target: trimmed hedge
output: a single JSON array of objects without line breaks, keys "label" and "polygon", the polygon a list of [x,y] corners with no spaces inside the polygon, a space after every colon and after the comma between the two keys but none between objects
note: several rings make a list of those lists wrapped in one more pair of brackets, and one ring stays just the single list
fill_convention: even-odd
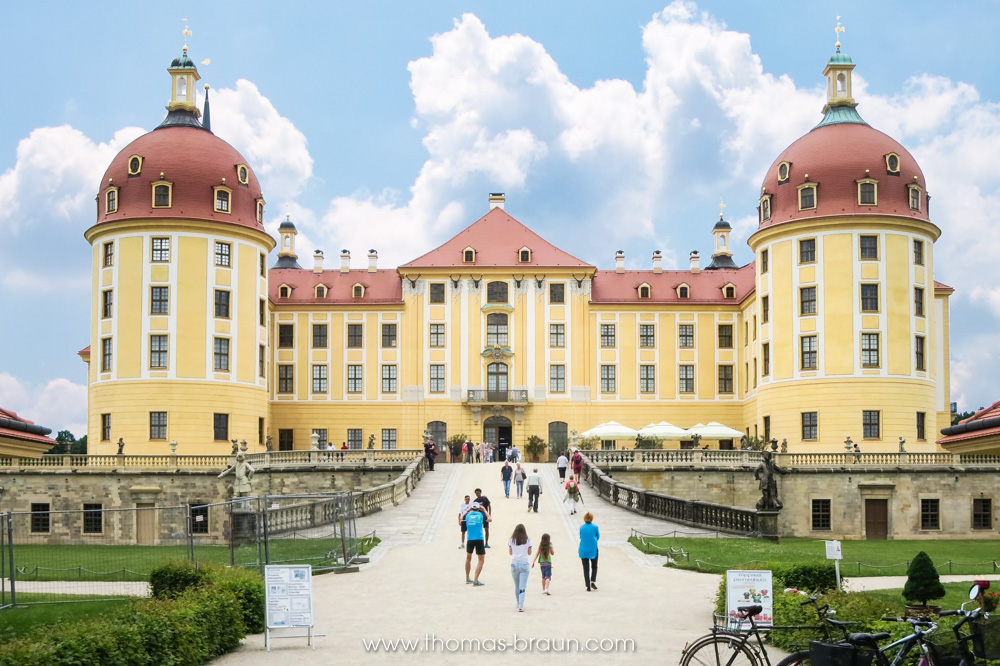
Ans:
[{"label": "trimmed hedge", "polygon": [[172,563],[152,573],[160,598],[132,602],[123,609],[103,618],[63,625],[40,627],[24,637],[0,646],[0,664],[31,666],[110,665],[121,666],[175,666],[204,664],[235,649],[249,631],[262,631],[264,622],[264,590],[262,578],[252,571],[204,568],[193,575],[178,563]]}]

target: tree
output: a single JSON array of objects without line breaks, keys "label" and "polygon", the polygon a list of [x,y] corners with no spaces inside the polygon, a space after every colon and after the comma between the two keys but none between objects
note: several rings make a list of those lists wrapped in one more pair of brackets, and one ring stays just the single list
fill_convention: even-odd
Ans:
[{"label": "tree", "polygon": [[973,416],[977,412],[971,411],[966,412],[957,413],[953,416],[951,421],[951,425],[957,425],[960,421],[964,420]]},{"label": "tree", "polygon": [[640,437],[642,436],[636,438],[635,449],[663,449],[663,441],[661,438],[653,437]]},{"label": "tree", "polygon": [[58,443],[45,453],[50,454],[57,454],[55,455],[71,453],[72,446],[76,443],[76,438],[69,430],[62,430],[57,433],[55,441]]},{"label": "tree", "polygon": [[910,563],[907,570],[907,580],[903,589],[902,596],[909,601],[920,601],[922,606],[927,606],[927,601],[943,598],[946,593],[940,582],[939,575],[931,559],[925,552],[921,550]]},{"label": "tree", "polygon": [[524,448],[526,454],[536,461],[546,449],[546,441],[536,435],[531,435],[527,440]]},{"label": "tree", "polygon": [[70,448],[70,453],[76,455],[86,455],[88,451],[87,450],[87,435],[85,435],[72,444]]}]

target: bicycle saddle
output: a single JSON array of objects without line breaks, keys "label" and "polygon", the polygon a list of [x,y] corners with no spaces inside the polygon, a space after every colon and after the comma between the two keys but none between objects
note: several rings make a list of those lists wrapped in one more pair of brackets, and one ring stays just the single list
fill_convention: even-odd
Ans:
[{"label": "bicycle saddle", "polygon": [[833,620],[828,618],[824,618],[824,621],[834,626],[839,627],[846,627],[846,626],[858,624],[858,621],[841,621]]},{"label": "bicycle saddle", "polygon": [[762,611],[762,605],[752,605],[738,609],[739,614],[744,618],[757,615]]},{"label": "bicycle saddle", "polygon": [[865,633],[853,633],[848,638],[848,642],[857,646],[866,646],[878,649],[878,642],[884,640],[888,639],[892,636],[888,633],[882,632],[873,634]]}]

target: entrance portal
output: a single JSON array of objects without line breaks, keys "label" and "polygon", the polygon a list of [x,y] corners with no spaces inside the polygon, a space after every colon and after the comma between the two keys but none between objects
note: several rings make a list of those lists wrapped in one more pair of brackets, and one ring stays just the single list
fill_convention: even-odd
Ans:
[{"label": "entrance portal", "polygon": [[507,453],[512,442],[512,425],[510,419],[502,416],[494,416],[484,420],[483,433],[483,441],[497,446],[497,452],[494,460],[502,461],[506,459]]}]

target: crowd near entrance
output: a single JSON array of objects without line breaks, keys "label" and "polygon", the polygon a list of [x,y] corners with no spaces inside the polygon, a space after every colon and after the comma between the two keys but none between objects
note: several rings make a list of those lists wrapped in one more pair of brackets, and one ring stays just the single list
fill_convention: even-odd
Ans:
[{"label": "crowd near entrance", "polygon": [[484,443],[493,444],[497,446],[497,460],[505,460],[509,449],[512,443],[512,424],[509,418],[501,416],[494,416],[484,420],[483,433],[483,439]]}]

